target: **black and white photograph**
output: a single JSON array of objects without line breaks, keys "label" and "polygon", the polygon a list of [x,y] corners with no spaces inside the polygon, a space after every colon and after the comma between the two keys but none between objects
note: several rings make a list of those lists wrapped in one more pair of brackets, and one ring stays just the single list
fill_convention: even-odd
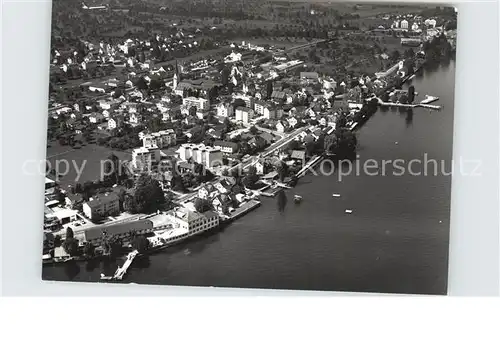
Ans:
[{"label": "black and white photograph", "polygon": [[138,284],[171,286],[439,295],[447,295],[450,233],[451,184],[453,175],[477,176],[481,168],[480,161],[453,157],[456,45],[460,23],[457,9],[448,5],[413,3],[360,3],[317,0],[52,0],[47,129],[40,132],[46,135],[46,159],[28,164],[23,170],[45,177],[45,193],[33,194],[33,198],[44,197],[43,228],[39,234],[43,281],[107,284]]}]

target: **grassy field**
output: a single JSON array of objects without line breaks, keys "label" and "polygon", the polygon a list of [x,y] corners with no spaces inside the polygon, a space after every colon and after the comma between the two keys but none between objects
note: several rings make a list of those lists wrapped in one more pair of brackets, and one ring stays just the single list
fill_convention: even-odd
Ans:
[{"label": "grassy field", "polygon": [[[62,146],[57,143],[50,143],[51,146],[47,148],[47,159],[48,163],[52,169],[58,168],[60,174],[66,174],[58,179],[63,189],[78,182],[82,183],[86,181],[94,181],[100,179],[101,175],[101,161],[106,160],[112,152],[121,160],[131,160],[131,154],[126,152],[111,150],[105,147],[91,144],[85,145],[78,149],[74,149],[69,146]],[[82,169],[80,178],[77,176]]]}]

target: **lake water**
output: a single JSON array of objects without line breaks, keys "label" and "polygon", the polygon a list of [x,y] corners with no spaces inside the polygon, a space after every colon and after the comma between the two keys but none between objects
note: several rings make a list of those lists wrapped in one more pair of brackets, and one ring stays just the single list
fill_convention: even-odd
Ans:
[{"label": "lake water", "polygon": [[[446,292],[448,257],[451,177],[443,175],[434,176],[432,164],[426,177],[407,174],[400,176],[393,175],[391,166],[386,166],[386,175],[351,174],[339,180],[338,173],[328,176],[307,176],[301,179],[297,187],[273,199],[264,199],[261,207],[233,223],[220,233],[190,241],[134,263],[124,281],[147,284],[210,286],[232,287],[401,293],[442,294]],[[401,112],[394,110],[378,111],[358,132],[360,164],[371,158],[378,161],[400,159],[405,161],[431,159],[446,161],[446,170],[450,169],[452,150],[455,66],[453,61],[413,79],[412,83],[420,94],[416,99],[421,100],[425,94],[437,96],[441,99],[434,103],[445,107],[439,111],[416,109],[410,112]],[[112,264],[107,266],[82,263],[61,267],[43,267],[43,279],[97,282],[103,269],[112,271],[116,266]],[[304,197],[301,204],[293,203],[293,193]],[[413,172],[419,172],[424,168],[415,164],[412,168]],[[341,194],[338,198],[331,197],[333,193]],[[345,209],[353,209],[351,214],[345,213]]]}]

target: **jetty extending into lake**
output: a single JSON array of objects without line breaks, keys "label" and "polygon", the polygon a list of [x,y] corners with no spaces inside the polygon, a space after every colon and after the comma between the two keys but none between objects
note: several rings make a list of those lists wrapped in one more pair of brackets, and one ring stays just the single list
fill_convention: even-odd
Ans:
[{"label": "jetty extending into lake", "polygon": [[136,249],[127,255],[126,260],[122,266],[117,268],[113,276],[107,276],[101,275],[101,280],[122,280],[133,261],[139,253]]},{"label": "jetty extending into lake", "polygon": [[429,97],[428,99],[424,99],[421,103],[415,104],[406,104],[395,102],[385,102],[378,97],[376,98],[380,106],[396,107],[411,108],[421,107],[435,110],[439,110],[443,107],[442,106],[429,104],[428,102],[432,102],[438,100],[438,98],[436,97]]},{"label": "jetty extending into lake", "polygon": [[309,161],[297,174],[296,176],[299,178],[305,175],[309,169],[317,165],[323,158],[323,156],[319,155],[320,156],[316,156]]}]

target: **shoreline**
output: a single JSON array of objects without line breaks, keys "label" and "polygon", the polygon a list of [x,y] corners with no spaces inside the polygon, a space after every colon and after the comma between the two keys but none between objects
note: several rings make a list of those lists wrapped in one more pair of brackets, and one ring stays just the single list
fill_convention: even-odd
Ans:
[{"label": "shoreline", "polygon": [[[100,255],[102,256],[90,257],[73,257],[67,261],[57,262],[52,261],[46,262],[42,262],[43,266],[56,265],[72,262],[86,262],[98,260],[100,261],[107,258],[112,258],[116,259],[123,258],[125,255],[114,257],[107,255]],[[256,206],[252,205],[250,209],[245,209],[240,212],[229,220],[224,222],[224,226],[227,225],[255,209],[261,205],[260,200]],[[375,112],[368,114],[362,114],[360,120],[352,124],[352,130],[359,129]],[[159,250],[144,253],[140,256],[147,256],[163,249],[194,238],[196,236],[192,236],[174,243],[170,245],[166,245]],[[317,155],[318,159],[309,166],[305,166],[303,172],[299,178],[305,175],[309,169],[314,168],[317,164],[313,164],[318,160],[322,160],[326,155],[324,152],[322,155]],[[426,60],[415,70],[415,74],[430,65]],[[400,104],[395,104],[394,107],[426,107],[421,104],[410,105]],[[414,78],[414,75],[406,77],[402,80],[401,85],[402,85]],[[222,225],[212,230],[201,234],[205,236],[208,232],[215,231],[219,232]],[[395,88],[391,86],[391,87],[383,91],[385,93]],[[286,189],[282,189],[272,194],[274,198],[279,191]],[[364,102],[363,105],[374,99],[372,98]],[[190,193],[184,195],[189,198],[192,194]],[[378,105],[376,111],[378,110],[378,106],[385,106],[383,105]],[[375,97],[380,100],[380,96]],[[292,189],[296,186],[293,186],[289,189]],[[437,64],[441,64],[441,60],[440,62]]]}]

